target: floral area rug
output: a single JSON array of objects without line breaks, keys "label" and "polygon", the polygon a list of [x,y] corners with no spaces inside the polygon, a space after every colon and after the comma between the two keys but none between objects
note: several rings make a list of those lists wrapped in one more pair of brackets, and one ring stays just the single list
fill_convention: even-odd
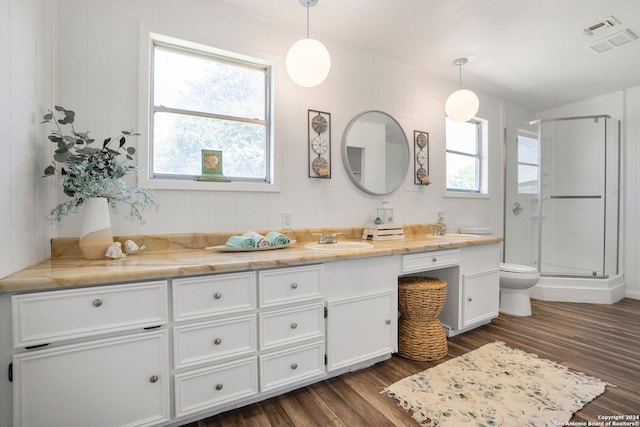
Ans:
[{"label": "floral area rug", "polygon": [[397,382],[380,392],[398,399],[402,407],[413,412],[413,418],[423,426],[474,426],[557,426],[569,421],[573,413],[604,392],[607,382],[573,371],[562,365],[509,347],[502,342],[494,342]]}]

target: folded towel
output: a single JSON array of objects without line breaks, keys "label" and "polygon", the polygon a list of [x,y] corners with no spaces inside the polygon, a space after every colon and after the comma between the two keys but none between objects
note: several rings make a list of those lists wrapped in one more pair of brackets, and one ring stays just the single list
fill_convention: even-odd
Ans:
[{"label": "folded towel", "polygon": [[257,233],[253,231],[247,231],[241,236],[243,237],[250,238],[254,241],[254,246],[258,248],[263,247],[268,247],[272,246],[272,245],[271,241],[264,236]]},{"label": "folded towel", "polygon": [[232,236],[227,239],[226,246],[241,248],[252,248],[256,246],[253,239],[249,237],[239,236]]},{"label": "folded towel", "polygon": [[278,232],[272,231],[268,233],[267,232],[266,238],[271,242],[273,246],[282,246],[291,243],[291,240],[285,235]]}]

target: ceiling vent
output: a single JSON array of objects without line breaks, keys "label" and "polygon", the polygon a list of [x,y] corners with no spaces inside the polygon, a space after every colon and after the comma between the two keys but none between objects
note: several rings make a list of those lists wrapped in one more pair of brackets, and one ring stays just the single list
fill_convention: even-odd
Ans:
[{"label": "ceiling vent", "polygon": [[593,44],[588,46],[589,48],[597,53],[601,53],[620,46],[637,39],[637,36],[627,29],[625,29],[599,40]]},{"label": "ceiling vent", "polygon": [[589,36],[593,36],[595,34],[601,33],[608,29],[616,26],[621,23],[613,16],[609,16],[609,17],[584,29],[583,31],[585,35]]}]

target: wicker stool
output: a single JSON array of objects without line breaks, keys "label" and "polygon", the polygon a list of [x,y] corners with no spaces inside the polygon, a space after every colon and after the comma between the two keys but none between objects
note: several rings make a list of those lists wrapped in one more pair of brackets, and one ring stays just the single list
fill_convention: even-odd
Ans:
[{"label": "wicker stool", "polygon": [[434,277],[400,277],[398,284],[398,293],[399,309],[401,316],[399,320],[399,355],[413,360],[424,361],[435,361],[447,355],[447,340],[443,325],[438,318],[446,299],[447,285],[445,281],[435,278]]}]

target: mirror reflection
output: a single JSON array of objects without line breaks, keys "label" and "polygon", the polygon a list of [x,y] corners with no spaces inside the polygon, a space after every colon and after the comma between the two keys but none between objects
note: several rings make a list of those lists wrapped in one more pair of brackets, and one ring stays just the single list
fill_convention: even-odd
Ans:
[{"label": "mirror reflection", "polygon": [[355,116],[347,126],[343,136],[343,144],[342,156],[346,171],[353,183],[367,193],[378,195],[388,194],[396,190],[404,182],[410,159],[409,144],[403,129],[395,119],[386,113],[379,111],[367,111]]}]

